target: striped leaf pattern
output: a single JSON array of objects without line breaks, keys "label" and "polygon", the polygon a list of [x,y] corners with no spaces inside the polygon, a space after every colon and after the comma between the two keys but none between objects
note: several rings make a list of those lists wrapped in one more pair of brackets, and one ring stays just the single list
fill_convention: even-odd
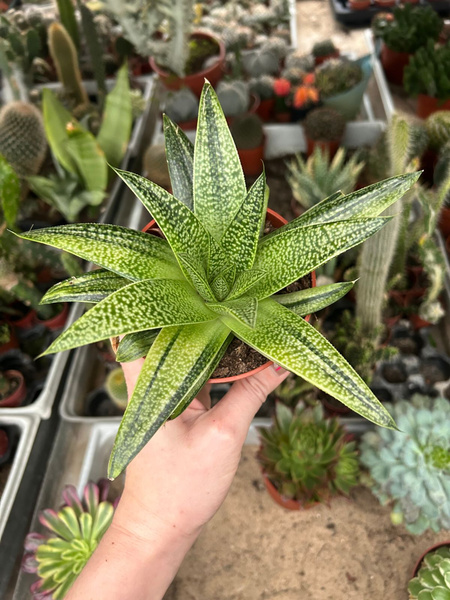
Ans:
[{"label": "striped leaf pattern", "polygon": [[116,362],[130,362],[146,356],[148,354],[149,350],[159,334],[160,330],[156,329],[157,330],[143,331],[129,334],[123,337],[119,344],[116,355]]},{"label": "striped leaf pattern", "polygon": [[183,202],[189,209],[193,211],[193,171],[194,149],[193,145],[181,129],[176,125],[164,114],[163,122],[166,150],[166,154],[173,194],[175,198]]},{"label": "striped leaf pattern", "polygon": [[302,290],[287,294],[274,295],[273,299],[282,305],[291,310],[296,314],[300,316],[305,316],[323,309],[337,301],[347,294],[352,288],[355,282],[341,282]]},{"label": "striped leaf pattern", "polygon": [[48,304],[62,302],[76,302],[97,303],[124,286],[129,284],[130,280],[104,269],[100,269],[86,273],[78,277],[73,277],[67,280],[58,283],[48,290],[41,300],[41,304]]}]

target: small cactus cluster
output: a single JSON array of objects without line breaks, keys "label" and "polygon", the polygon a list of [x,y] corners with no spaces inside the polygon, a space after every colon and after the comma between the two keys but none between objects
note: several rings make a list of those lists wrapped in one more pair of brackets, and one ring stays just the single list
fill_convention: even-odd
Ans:
[{"label": "small cactus cluster", "polygon": [[171,189],[171,184],[164,144],[157,144],[155,145],[150,145],[145,152],[143,161],[144,173],[146,177],[161,187],[167,190]]},{"label": "small cactus cluster", "polygon": [[39,172],[45,157],[47,149],[47,143],[42,115],[38,109],[31,104],[20,101],[15,101],[4,106],[0,112],[0,152],[11,165],[19,177],[23,178],[31,175],[35,175]]},{"label": "small cactus cluster", "polygon": [[439,151],[448,143],[450,142],[450,111],[441,110],[430,115],[427,119],[425,123],[430,145],[434,150]]},{"label": "small cactus cluster", "polygon": [[304,126],[306,135],[309,139],[317,141],[333,141],[342,139],[346,126],[346,122],[343,116],[332,108],[318,108],[309,112],[305,120]]},{"label": "small cactus cluster", "polygon": [[450,545],[444,545],[439,548],[426,554],[416,576],[408,583],[409,600],[424,600],[443,599],[450,598]]},{"label": "small cactus cluster", "polygon": [[398,402],[394,405],[385,404],[397,423],[398,430],[380,429],[364,434],[360,448],[360,461],[369,471],[372,482],[372,490],[382,504],[394,502],[391,518],[394,524],[403,523],[409,532],[418,535],[429,529],[437,532],[450,529],[450,430],[448,426],[450,415],[450,402],[444,398],[431,398],[423,396],[414,396],[411,400]]},{"label": "small cactus cluster", "polygon": [[255,78],[249,80],[249,86],[251,93],[255,94],[262,100],[267,100],[273,98],[275,94],[274,89],[274,78],[269,75],[262,75],[261,77]]},{"label": "small cactus cluster", "polygon": [[293,411],[281,403],[277,403],[275,421],[270,429],[260,429],[261,447],[257,456],[265,474],[282,496],[300,501],[304,505],[328,500],[330,496],[342,493],[347,494],[357,484],[359,471],[355,443],[346,441],[346,432],[336,419],[324,419],[322,405],[307,408],[300,402]]},{"label": "small cactus cluster", "polygon": [[122,368],[118,367],[108,373],[105,384],[106,390],[110,398],[116,406],[118,406],[121,410],[125,410],[128,402],[128,396],[126,382]]},{"label": "small cactus cluster", "polygon": [[328,98],[345,92],[351,89],[363,80],[363,72],[361,66],[354,62],[337,58],[327,61],[319,66],[316,72],[316,85],[320,92],[322,98]]},{"label": "small cactus cluster", "polygon": [[172,93],[168,96],[165,107],[165,112],[174,123],[182,123],[197,118],[198,112],[198,105],[199,107],[198,99],[189,88],[182,88],[181,90]]},{"label": "small cactus cluster", "polygon": [[263,144],[264,136],[262,121],[256,114],[245,114],[235,118],[230,129],[237,148],[240,150],[244,150],[258,148]]},{"label": "small cactus cluster", "polygon": [[248,84],[246,82],[239,80],[227,82],[223,81],[219,82],[217,89],[217,95],[225,115],[228,117],[233,117],[245,113],[248,109],[250,101],[249,90]]},{"label": "small cactus cluster", "polygon": [[312,55],[317,58],[329,56],[337,52],[337,49],[331,39],[328,39],[315,43],[312,49]]}]

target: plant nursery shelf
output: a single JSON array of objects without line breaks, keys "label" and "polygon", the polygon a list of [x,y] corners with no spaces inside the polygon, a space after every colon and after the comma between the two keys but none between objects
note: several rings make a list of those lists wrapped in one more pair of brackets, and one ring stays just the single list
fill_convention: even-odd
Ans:
[{"label": "plant nursery shelf", "polygon": [[[375,2],[372,2],[369,8],[362,10],[355,10],[350,7],[348,0],[329,0],[336,20],[344,25],[352,27],[364,27],[370,24],[371,20],[377,13],[389,11],[392,9],[377,5]],[[440,15],[445,16],[449,14],[450,10],[450,2],[447,0],[439,0],[427,2],[426,0],[420,0],[420,5],[425,6],[430,6]]]}]

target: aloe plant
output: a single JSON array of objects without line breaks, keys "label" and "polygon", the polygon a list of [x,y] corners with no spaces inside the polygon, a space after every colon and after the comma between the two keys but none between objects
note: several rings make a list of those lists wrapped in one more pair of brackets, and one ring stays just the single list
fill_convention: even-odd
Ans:
[{"label": "aloe plant", "polygon": [[[109,463],[109,477],[115,478],[165,422],[185,409],[214,371],[229,344],[235,336],[267,357],[327,392],[373,422],[388,427],[395,427],[394,421],[357,374],[327,340],[302,317],[327,304],[321,287],[287,294],[276,294],[288,285],[377,232],[389,219],[376,216],[410,189],[418,174],[395,177],[346,196],[337,192],[290,223],[262,238],[268,195],[264,171],[248,192],[236,149],[216,94],[206,82],[201,97],[195,149],[180,129],[165,116],[164,125],[167,158],[172,185],[173,195],[141,176],[121,170],[115,170],[153,216],[166,239],[116,226],[101,224],[76,224],[37,230],[24,234],[23,238],[58,247],[99,265],[103,268],[54,286],[44,297],[45,304],[65,300],[96,304],[50,345],[45,354],[67,350],[122,334],[131,346],[139,344],[146,359],[121,424]],[[349,290],[347,282],[326,289],[325,295],[331,303]],[[142,344],[142,338],[160,327],[156,340]]]}]

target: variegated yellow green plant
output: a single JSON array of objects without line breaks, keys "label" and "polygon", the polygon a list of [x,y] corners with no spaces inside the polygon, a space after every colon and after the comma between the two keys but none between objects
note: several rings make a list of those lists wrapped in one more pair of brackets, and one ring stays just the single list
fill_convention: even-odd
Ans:
[{"label": "variegated yellow green plant", "polygon": [[100,224],[76,224],[31,231],[24,238],[55,246],[100,265],[101,269],[56,285],[45,295],[43,302],[79,301],[97,304],[52,343],[46,353],[54,353],[123,334],[117,358],[122,361],[146,355],[145,362],[120,427],[110,461],[109,477],[116,477],[163,424],[186,408],[214,371],[234,335],[267,357],[327,392],[373,422],[395,428],[394,421],[357,374],[327,340],[301,317],[334,301],[347,292],[352,284],[342,283],[282,295],[276,294],[288,285],[377,232],[389,219],[377,216],[415,183],[418,174],[396,177],[346,196],[339,192],[320,202],[295,220],[262,238],[268,195],[264,172],[247,192],[238,155],[215,92],[206,82],[201,96],[195,149],[180,129],[165,117],[164,124],[167,156],[173,195],[141,176],[121,170],[116,171],[154,217],[166,239],[116,226]]}]

